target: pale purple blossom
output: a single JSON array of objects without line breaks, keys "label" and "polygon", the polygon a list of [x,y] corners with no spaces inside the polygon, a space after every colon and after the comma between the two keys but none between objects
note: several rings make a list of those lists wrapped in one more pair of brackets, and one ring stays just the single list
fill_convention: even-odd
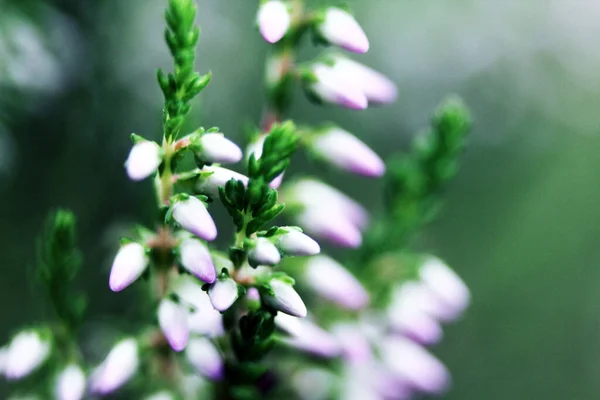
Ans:
[{"label": "pale purple blossom", "polygon": [[281,261],[281,256],[278,249],[272,242],[265,238],[258,237],[254,242],[251,248],[248,253],[248,257],[252,264],[250,265],[257,265],[272,266],[277,264]]},{"label": "pale purple blossom", "polygon": [[287,6],[284,2],[277,0],[268,0],[260,5],[257,17],[257,21],[261,34],[266,41],[270,43],[276,43],[284,37],[290,26],[291,22],[291,16]]},{"label": "pale purple blossom", "polygon": [[296,216],[298,223],[308,232],[316,236],[327,240],[339,246],[343,247],[356,248],[360,246],[362,242],[362,235],[358,227],[348,219],[348,215],[342,214],[341,210],[331,209],[327,208],[307,208]]},{"label": "pale purple blossom", "polygon": [[309,89],[316,97],[322,101],[339,105],[356,110],[363,110],[367,108],[368,104],[368,100],[366,96],[363,92],[360,85],[355,81],[347,79],[347,77],[336,73],[333,67],[328,65],[319,63],[314,65],[312,68],[313,79],[310,80]]},{"label": "pale purple blossom", "polygon": [[200,193],[204,194],[213,198],[219,198],[219,187],[225,187],[226,183],[232,179],[243,181],[244,185],[248,185],[248,177],[226,168],[215,166],[206,166],[200,171],[210,173],[210,175],[202,176],[198,180],[196,186],[196,191]]},{"label": "pale purple blossom", "polygon": [[294,290],[292,285],[279,279],[274,278],[270,280],[269,284],[270,288],[269,292],[263,294],[263,301],[274,309],[293,316],[300,317],[305,317],[307,314],[307,310],[305,305],[298,293]]},{"label": "pale purple blossom", "polygon": [[109,286],[112,291],[117,292],[124,290],[141,276],[147,268],[149,263],[149,259],[143,246],[138,243],[132,242],[124,245],[120,248],[112,264],[109,280]]},{"label": "pale purple blossom", "polygon": [[184,268],[201,280],[207,283],[213,283],[216,279],[216,271],[208,248],[198,239],[189,238],[183,240],[180,245],[179,248],[181,263]]},{"label": "pale purple blossom", "polygon": [[128,382],[136,373],[139,365],[138,344],[134,338],[124,339],[117,343],[109,353],[101,365],[95,369],[90,378],[90,387],[92,392],[97,394],[104,395],[110,394],[118,389]]},{"label": "pale purple blossom", "polygon": [[276,316],[275,321],[278,328],[286,332],[290,336],[284,339],[284,342],[294,348],[319,356],[329,358],[335,357],[340,354],[342,349],[335,336],[319,327],[314,323],[307,319],[281,313]]},{"label": "pale purple blossom", "polygon": [[320,247],[318,243],[307,235],[292,227],[281,227],[280,230],[285,230],[286,232],[280,234],[277,238],[276,243],[278,247],[284,254],[294,256],[308,256],[315,255],[320,253]]},{"label": "pale purple blossom", "polygon": [[459,317],[462,312],[466,309],[470,301],[470,293],[468,288],[459,276],[453,270],[440,260],[434,257],[431,257],[424,262],[419,271],[422,282],[435,294],[444,308],[435,316],[444,321],[452,321]]},{"label": "pale purple blossom", "polygon": [[340,128],[332,128],[315,136],[310,143],[310,149],[320,158],[343,170],[361,175],[372,177],[381,177],[385,172],[385,165],[382,159],[364,143],[348,132]]},{"label": "pale purple blossom", "polygon": [[187,311],[182,305],[175,303],[172,299],[165,298],[160,303],[158,310],[158,321],[162,331],[169,344],[175,352],[180,352],[185,348],[188,341],[190,332],[187,321]]},{"label": "pale purple blossom", "polygon": [[340,344],[344,358],[349,363],[365,363],[371,361],[373,358],[373,354],[370,342],[358,325],[347,323],[338,323],[331,328],[331,333],[335,336]]},{"label": "pale purple blossom", "polygon": [[192,366],[202,375],[212,380],[219,380],[223,377],[224,369],[223,360],[221,354],[212,341],[203,337],[195,337],[190,340],[185,353],[187,358]]},{"label": "pale purple blossom", "polygon": [[351,14],[337,7],[330,7],[325,11],[324,20],[316,27],[321,36],[330,43],[350,51],[357,53],[366,53],[369,48],[369,41],[365,33],[361,27]]},{"label": "pale purple blossom", "polygon": [[355,82],[362,92],[367,98],[369,103],[380,104],[386,104],[394,102],[397,97],[397,88],[394,82],[381,73],[360,63],[348,58],[337,55],[334,59],[333,68],[334,72],[348,80]]},{"label": "pale purple blossom", "polygon": [[205,133],[200,138],[199,142],[201,146],[201,151],[198,155],[204,160],[213,163],[236,163],[242,159],[242,151],[236,144],[228,139],[221,133]]},{"label": "pale purple blossom", "polygon": [[19,380],[29,375],[39,368],[49,357],[51,350],[50,340],[42,337],[40,333],[34,330],[27,330],[18,333],[11,341],[6,351],[3,369],[5,377],[9,380]]},{"label": "pale purple blossom", "polygon": [[203,239],[209,241],[211,241],[215,239],[217,235],[217,228],[204,203],[196,197],[188,197],[187,199],[179,201],[172,207],[172,214],[173,218],[182,228]]},{"label": "pale purple blossom", "polygon": [[202,288],[200,282],[188,275],[183,275],[177,281],[174,286],[174,291],[179,297],[182,303],[191,306],[187,319],[187,324],[191,332],[192,332],[212,337],[221,336],[224,332],[221,313],[214,308],[207,293]]},{"label": "pale purple blossom", "polygon": [[62,370],[58,376],[56,384],[55,392],[57,400],[81,400],[85,394],[86,378],[82,368],[75,364],[71,364]]},{"label": "pale purple blossom", "polygon": [[143,140],[137,143],[132,147],[125,165],[127,174],[131,180],[138,181],[143,180],[154,173],[162,162],[161,149],[156,142]]},{"label": "pale purple blossom", "polygon": [[210,287],[208,292],[211,303],[215,309],[221,312],[225,311],[238,299],[238,288],[236,282],[229,277],[217,279],[214,284]]}]

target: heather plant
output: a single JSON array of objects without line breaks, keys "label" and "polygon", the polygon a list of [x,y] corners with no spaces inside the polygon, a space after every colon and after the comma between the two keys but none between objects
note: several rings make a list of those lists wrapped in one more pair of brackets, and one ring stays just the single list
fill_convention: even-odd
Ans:
[{"label": "heather plant", "polygon": [[[161,143],[132,133],[132,146],[124,168],[131,181],[153,179],[156,199],[156,225],[132,227],[131,235],[122,239],[107,280],[113,292],[139,288],[139,303],[150,310],[145,323],[121,336],[98,364],[90,360],[81,345],[81,328],[85,321],[86,299],[71,286],[83,261],[75,241],[75,216],[67,210],[52,212],[38,243],[37,277],[56,315],[47,324],[20,329],[0,352],[0,373],[15,385],[15,396],[72,400],[93,397],[159,399],[257,399],[261,398],[344,399],[407,399],[421,393],[439,395],[450,387],[450,374],[426,348],[442,340],[441,324],[455,321],[469,304],[469,291],[456,273],[437,256],[416,251],[413,239],[439,213],[444,186],[456,173],[471,121],[468,112],[458,97],[448,97],[434,113],[430,126],[417,134],[412,148],[384,161],[344,125],[328,122],[315,126],[287,119],[295,86],[302,86],[309,100],[320,106],[362,110],[396,101],[396,85],[382,74],[352,59],[342,51],[363,54],[370,48],[367,36],[348,8],[335,6],[308,7],[302,0],[261,0],[255,23],[271,50],[265,64],[265,101],[262,121],[248,130],[245,152],[216,128],[188,127],[193,101],[211,81],[211,73],[201,74],[194,69],[200,33],[193,0],[169,0],[165,14],[165,40],[174,62],[173,72],[158,71],[157,80],[164,97]],[[295,151],[306,152],[311,160],[358,177],[385,179],[385,204],[376,215],[319,177],[286,173]],[[312,61],[298,60],[298,49],[308,35],[316,46],[332,47]],[[210,212],[222,206],[231,218],[229,225],[216,226]],[[339,261],[325,253],[334,247],[347,250]],[[214,245],[216,237],[230,239],[226,248]],[[238,164],[237,171],[222,166]]]}]

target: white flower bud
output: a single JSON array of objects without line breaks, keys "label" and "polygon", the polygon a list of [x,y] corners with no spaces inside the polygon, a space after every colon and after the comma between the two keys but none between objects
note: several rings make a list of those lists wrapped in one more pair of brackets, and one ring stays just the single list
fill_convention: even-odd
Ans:
[{"label": "white flower bud", "polygon": [[217,235],[217,228],[204,203],[195,197],[189,197],[188,199],[177,202],[172,209],[172,213],[173,219],[179,223],[182,228],[203,239],[209,241],[211,241],[215,239]]},{"label": "white flower bud", "polygon": [[305,317],[307,314],[307,310],[305,305],[301,298],[291,285],[278,279],[271,279],[270,283],[271,293],[267,293],[263,294],[263,301],[274,309],[296,317]]},{"label": "white flower bud", "polygon": [[336,56],[334,61],[333,70],[338,74],[348,80],[353,80],[367,98],[369,103],[382,104],[386,104],[391,103],[397,99],[397,87],[389,78],[377,71],[353,60],[342,56]]},{"label": "white flower bud", "polygon": [[272,266],[277,264],[280,262],[281,258],[279,251],[275,245],[266,238],[257,238],[251,249],[248,253],[248,257],[252,264],[250,265],[257,265]]},{"label": "white flower bud", "polygon": [[124,339],[117,343],[109,353],[101,365],[97,367],[90,378],[90,387],[92,392],[97,394],[104,395],[110,394],[120,388],[134,376],[138,369],[139,362],[138,351],[138,346],[135,339],[134,338]]},{"label": "white flower bud", "polygon": [[189,328],[187,322],[188,317],[187,312],[183,306],[169,299],[163,299],[160,303],[158,310],[158,322],[165,337],[174,351],[179,352],[185,348],[189,338]]},{"label": "white flower bud", "polygon": [[306,352],[324,357],[335,357],[339,355],[341,351],[341,347],[335,337],[312,322],[306,319],[290,315],[280,313],[275,317],[275,322],[278,327],[291,336],[285,339],[286,343],[293,347]]},{"label": "white flower bud", "polygon": [[242,151],[236,144],[229,140],[221,133],[204,133],[200,139],[200,144],[202,149],[200,155],[201,159],[212,163],[236,163],[242,159]]},{"label": "white flower bud", "polygon": [[353,16],[347,12],[339,8],[333,7],[329,7],[325,12],[324,20],[317,28],[320,34],[329,42],[352,52],[359,53],[366,53],[369,48],[369,42],[365,33]]},{"label": "white flower bud", "polygon": [[175,293],[179,296],[183,303],[193,306],[193,312],[188,313],[187,324],[191,332],[197,333],[211,337],[221,336],[224,331],[222,321],[222,316],[219,311],[215,310],[210,300],[208,295],[202,288],[197,280],[188,275],[184,275],[179,278],[175,285]]},{"label": "white flower bud", "polygon": [[369,296],[361,283],[340,264],[331,258],[323,255],[319,255],[308,260],[304,274],[304,279],[309,283],[310,287],[322,296],[348,309],[358,310],[366,306],[369,300]]},{"label": "white flower bud", "polygon": [[212,380],[220,380],[223,376],[224,369],[222,357],[220,353],[213,343],[209,339],[201,337],[196,337],[191,339],[186,350],[186,355],[189,361],[200,374]]},{"label": "white flower bud", "polygon": [[437,297],[442,305],[438,313],[434,316],[444,321],[451,321],[459,317],[462,312],[466,309],[470,301],[470,293],[468,288],[459,276],[449,267],[443,262],[435,257],[431,257],[420,267],[420,276],[423,282]]},{"label": "white flower bud", "polygon": [[351,109],[360,110],[366,109],[368,105],[368,99],[356,81],[347,79],[347,77],[336,73],[333,67],[323,64],[315,64],[312,69],[316,81],[310,83],[309,89],[313,92],[314,95],[322,101],[337,104]]},{"label": "white flower bud", "polygon": [[72,364],[64,369],[59,375],[56,385],[56,398],[59,400],[81,400],[85,394],[86,378],[82,369],[78,365]]},{"label": "white flower bud", "polygon": [[50,341],[41,337],[39,332],[32,330],[23,331],[14,336],[10,343],[5,356],[4,370],[4,374],[8,380],[19,380],[29,375],[36,370],[45,362],[49,355],[51,348]]},{"label": "white flower bud", "polygon": [[161,153],[161,149],[158,144],[152,141],[147,141],[143,140],[135,144],[132,148],[125,164],[127,173],[130,179],[137,181],[143,180],[155,172],[158,168],[162,161]]},{"label": "white flower bud", "polygon": [[120,248],[113,262],[109,279],[109,286],[112,291],[118,292],[123,290],[139,278],[144,272],[148,266],[149,259],[146,255],[144,247],[141,244],[132,242],[124,245]]},{"label": "white flower bud", "polygon": [[291,15],[286,5],[282,1],[276,0],[270,0],[261,4],[258,11],[257,21],[261,34],[266,41],[270,43],[275,43],[282,39],[290,27],[291,21]]},{"label": "white flower bud", "polygon": [[206,166],[201,170],[204,172],[211,172],[212,174],[205,177],[201,177],[196,185],[197,192],[201,193],[213,198],[219,198],[219,193],[218,189],[220,186],[225,187],[226,183],[232,179],[241,180],[246,186],[248,183],[248,177],[234,171],[222,167],[212,166]]},{"label": "white flower bud", "polygon": [[287,228],[287,232],[282,234],[277,237],[277,245],[284,254],[294,256],[308,256],[315,255],[320,253],[320,247],[318,243],[307,235],[293,228]]},{"label": "white flower bud", "polygon": [[385,165],[381,158],[363,142],[345,130],[338,128],[332,128],[323,133],[316,136],[310,143],[311,150],[320,158],[343,170],[361,175],[372,177],[379,177],[383,175],[385,171]]},{"label": "white flower bud", "polygon": [[179,246],[181,263],[184,268],[201,280],[207,283],[213,283],[216,279],[216,271],[210,253],[205,245],[200,240],[194,239],[184,239]]},{"label": "white flower bud", "polygon": [[340,213],[342,211],[331,209],[318,207],[320,208],[308,208],[296,216],[297,223],[311,234],[329,241],[336,245],[343,247],[356,248],[360,246],[362,242],[362,235],[358,227],[356,226],[348,219],[349,215]]},{"label": "white flower bud", "polygon": [[230,278],[226,278],[222,279],[219,279],[210,287],[208,292],[211,303],[215,309],[221,312],[225,311],[238,299],[238,288],[236,282]]}]

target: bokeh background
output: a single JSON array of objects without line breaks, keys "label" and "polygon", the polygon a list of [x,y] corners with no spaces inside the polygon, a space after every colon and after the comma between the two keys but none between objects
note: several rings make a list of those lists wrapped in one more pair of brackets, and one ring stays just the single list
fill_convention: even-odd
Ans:
[{"label": "bokeh background", "polygon": [[[444,213],[423,232],[419,245],[440,255],[456,268],[472,290],[473,304],[463,320],[447,329],[445,340],[433,350],[453,372],[454,386],[447,399],[474,400],[539,399],[596,399],[600,393],[600,64],[600,2],[593,0],[459,0],[453,1],[357,0],[349,2],[372,41],[369,54],[355,58],[385,72],[400,86],[400,100],[394,105],[358,113],[312,105],[299,93],[291,116],[302,122],[335,121],[356,134],[386,157],[406,148],[415,131],[426,125],[433,108],[450,92],[461,94],[471,109],[476,123],[459,177],[448,188]],[[60,206],[73,208],[79,218],[80,243],[86,255],[80,287],[90,295],[90,318],[110,314],[125,315],[135,308],[132,294],[110,294],[106,281],[119,234],[134,221],[150,222],[154,202],[150,182],[130,184],[122,171],[132,132],[159,139],[162,97],[154,78],[156,67],[169,67],[169,56],[162,40],[162,11],[166,0],[5,0],[0,3],[0,340],[4,342],[16,327],[40,321],[49,315],[39,288],[32,284],[35,240],[48,210]],[[256,0],[200,0],[201,43],[198,55],[200,71],[213,70],[214,80],[195,105],[194,124],[218,127],[243,144],[243,125],[260,119],[263,62],[267,48],[253,26]],[[328,171],[324,176],[376,211],[381,200],[380,183]],[[307,43],[303,60],[316,55]],[[295,169],[303,169],[305,161],[300,157]]]}]

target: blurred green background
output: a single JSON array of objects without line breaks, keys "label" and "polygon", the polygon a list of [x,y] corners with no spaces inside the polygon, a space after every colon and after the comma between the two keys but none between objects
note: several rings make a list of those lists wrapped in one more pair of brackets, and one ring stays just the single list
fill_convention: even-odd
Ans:
[{"label": "blurred green background", "polygon": [[[427,124],[432,110],[448,92],[459,93],[471,108],[476,123],[460,174],[447,190],[447,201],[440,219],[425,231],[418,246],[434,251],[456,268],[472,290],[473,304],[463,320],[446,329],[446,338],[434,351],[453,373],[454,388],[445,398],[459,400],[554,399],[596,399],[600,395],[600,181],[596,173],[600,170],[600,2],[592,0],[469,1],[349,0],[372,45],[368,55],[354,57],[388,74],[400,86],[400,101],[389,107],[356,112],[313,106],[299,93],[291,116],[302,122],[337,121],[386,157],[405,149],[414,131]],[[16,327],[42,320],[49,314],[38,289],[31,282],[35,240],[48,210],[58,206],[73,208],[79,218],[80,243],[86,254],[81,287],[91,295],[90,315],[127,314],[135,308],[132,293],[110,294],[106,280],[119,235],[134,221],[150,223],[154,202],[150,183],[128,183],[123,170],[131,131],[154,139],[160,136],[161,94],[154,80],[155,69],[171,64],[162,37],[162,0],[0,0],[0,293],[0,342],[5,342]],[[202,28],[199,62],[200,71],[213,70],[214,80],[195,106],[195,123],[216,127],[243,144],[243,124],[259,121],[262,98],[262,65],[267,48],[253,26],[257,0],[200,0],[199,22]],[[327,171],[326,177],[375,211],[380,203],[380,183]],[[307,43],[304,60],[316,54]],[[304,169],[301,156],[294,169]]]}]

